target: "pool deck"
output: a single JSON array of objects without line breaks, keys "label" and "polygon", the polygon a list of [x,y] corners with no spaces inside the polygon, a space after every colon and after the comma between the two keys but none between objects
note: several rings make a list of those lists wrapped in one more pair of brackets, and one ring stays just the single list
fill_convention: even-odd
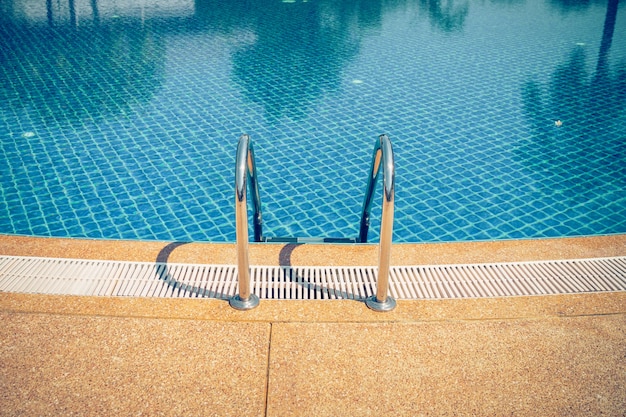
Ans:
[{"label": "pool deck", "polygon": [[[543,296],[444,300],[399,300],[396,310],[386,313],[371,312],[360,302],[347,300],[297,301],[263,300],[258,308],[245,312],[233,310],[225,301],[206,299],[174,299],[70,296],[0,293],[0,396],[0,416],[31,415],[305,416],[428,415],[531,416],[626,415],[626,292]],[[403,265],[496,262],[626,256],[626,234],[603,237],[420,245],[398,244],[392,250],[392,264]],[[93,241],[0,236],[0,254],[93,259],[235,264],[235,247],[231,244]],[[251,245],[251,263],[267,265],[376,265],[376,245],[275,245]]]}]

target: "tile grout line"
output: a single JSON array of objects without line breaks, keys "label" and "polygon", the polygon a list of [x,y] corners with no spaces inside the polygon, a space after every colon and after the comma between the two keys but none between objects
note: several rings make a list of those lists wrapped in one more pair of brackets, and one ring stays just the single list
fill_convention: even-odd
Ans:
[{"label": "tile grout line", "polygon": [[264,416],[267,417],[268,415],[269,401],[270,379],[271,360],[272,342],[273,326],[273,322],[269,323],[270,328],[268,344],[267,359],[265,391],[265,405]]}]

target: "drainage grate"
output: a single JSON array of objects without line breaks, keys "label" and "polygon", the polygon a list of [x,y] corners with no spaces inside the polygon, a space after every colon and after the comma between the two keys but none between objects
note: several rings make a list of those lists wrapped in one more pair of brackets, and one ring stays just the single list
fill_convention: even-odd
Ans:
[{"label": "drainage grate", "polygon": [[[236,266],[225,265],[181,264],[0,256],[0,291],[5,292],[102,296],[163,297],[191,297],[227,299],[238,291]],[[626,291],[626,257],[510,263],[392,267],[390,271],[390,295],[399,299],[428,299],[473,298],[552,294],[618,291]],[[376,267],[302,267],[256,266],[251,268],[251,279],[254,293],[261,299],[349,299],[362,300],[376,293]]]}]

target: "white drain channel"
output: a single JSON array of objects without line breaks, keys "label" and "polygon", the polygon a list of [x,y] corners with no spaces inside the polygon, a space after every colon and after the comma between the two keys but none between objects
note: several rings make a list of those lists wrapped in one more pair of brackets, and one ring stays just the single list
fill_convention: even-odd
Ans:
[{"label": "white drain channel", "polygon": [[[0,292],[105,296],[155,297],[203,297],[227,299],[237,292],[237,268],[232,265],[185,264],[0,256]],[[532,295],[619,291],[626,291],[626,257],[510,263],[421,266],[397,266],[390,269],[390,296],[399,299],[430,299],[475,298]],[[376,267],[321,267],[253,266],[250,273],[254,292],[260,299],[351,299],[362,300],[374,294],[376,286]]]}]

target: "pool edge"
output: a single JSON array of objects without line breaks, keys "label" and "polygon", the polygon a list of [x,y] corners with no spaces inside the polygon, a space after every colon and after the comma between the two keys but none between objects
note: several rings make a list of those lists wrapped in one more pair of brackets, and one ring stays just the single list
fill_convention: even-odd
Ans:
[{"label": "pool edge", "polygon": [[[626,233],[616,235],[515,240],[438,243],[399,243],[392,246],[392,265],[427,265],[504,262],[519,262],[541,260],[579,259],[620,256],[626,256]],[[112,240],[100,240],[65,238],[31,237],[15,235],[0,235],[0,255],[110,260],[148,262],[166,262],[220,264],[236,264],[236,245],[232,243],[219,243]],[[254,265],[327,266],[364,266],[377,264],[378,244],[260,244],[252,243],[250,247],[250,263]]]}]

